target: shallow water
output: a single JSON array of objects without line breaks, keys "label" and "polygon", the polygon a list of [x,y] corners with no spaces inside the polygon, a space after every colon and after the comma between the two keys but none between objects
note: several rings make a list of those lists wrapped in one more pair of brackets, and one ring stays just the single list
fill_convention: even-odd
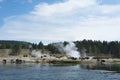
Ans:
[{"label": "shallow water", "polygon": [[120,80],[120,73],[117,72],[112,70],[110,72],[110,70],[103,67],[100,69],[101,66],[89,65],[82,64],[72,65],[57,65],[41,64],[20,64],[18,65],[14,64],[10,65],[12,64],[7,65],[9,64],[3,65],[1,63],[0,68],[0,80]]}]

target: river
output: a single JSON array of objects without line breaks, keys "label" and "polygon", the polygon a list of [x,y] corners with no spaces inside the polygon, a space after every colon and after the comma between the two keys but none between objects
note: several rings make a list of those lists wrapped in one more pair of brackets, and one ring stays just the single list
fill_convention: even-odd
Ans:
[{"label": "river", "polygon": [[58,64],[60,65],[40,64],[3,64],[5,65],[1,64],[0,65],[0,80],[120,80],[120,75],[119,71],[115,71],[118,70],[120,70],[120,66],[119,69],[114,69],[110,64],[109,66],[103,65],[92,65],[84,64],[68,65],[62,65]]}]

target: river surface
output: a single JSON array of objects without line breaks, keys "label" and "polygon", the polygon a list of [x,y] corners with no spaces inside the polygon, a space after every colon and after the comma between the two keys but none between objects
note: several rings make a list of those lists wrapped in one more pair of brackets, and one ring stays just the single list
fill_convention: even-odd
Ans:
[{"label": "river surface", "polygon": [[[1,64],[0,67],[0,80],[120,80],[120,73],[119,73],[120,68],[120,67],[115,67],[115,70],[111,65],[107,66],[103,65],[102,66],[100,65],[96,65],[98,66],[94,65],[83,64],[69,65],[57,65],[41,64],[17,64],[19,65],[13,64],[4,64],[6,65]],[[118,68],[119,68],[118,70],[117,68]]]}]

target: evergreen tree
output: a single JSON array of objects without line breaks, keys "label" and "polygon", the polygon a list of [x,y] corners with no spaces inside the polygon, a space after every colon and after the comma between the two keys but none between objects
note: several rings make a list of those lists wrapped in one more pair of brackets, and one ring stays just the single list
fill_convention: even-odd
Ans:
[{"label": "evergreen tree", "polygon": [[22,45],[21,44],[17,44],[13,46],[12,51],[10,54],[11,55],[19,55],[21,50]]},{"label": "evergreen tree", "polygon": [[39,42],[38,47],[38,49],[44,50],[44,44],[41,42]]}]

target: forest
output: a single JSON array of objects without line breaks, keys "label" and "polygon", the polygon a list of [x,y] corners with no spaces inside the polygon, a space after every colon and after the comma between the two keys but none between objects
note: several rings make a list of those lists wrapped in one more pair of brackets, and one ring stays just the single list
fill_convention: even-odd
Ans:
[{"label": "forest", "polygon": [[[120,42],[118,41],[105,41],[89,40],[84,40],[86,39],[79,41],[73,41],[73,42],[77,48],[77,50],[81,53],[86,53],[88,55],[102,56],[100,55],[104,56],[109,56],[113,57],[118,58],[120,57]],[[37,44],[23,41],[14,41],[4,40],[0,40],[0,49],[12,49],[12,55],[15,55],[20,53],[18,52],[22,49],[36,49],[44,51],[49,51],[51,55],[52,54],[63,54],[59,51],[58,47],[55,46],[55,44],[59,44],[62,43],[64,46],[68,44],[69,43],[68,41],[53,43],[49,43],[51,44],[44,45],[41,41]]]}]

